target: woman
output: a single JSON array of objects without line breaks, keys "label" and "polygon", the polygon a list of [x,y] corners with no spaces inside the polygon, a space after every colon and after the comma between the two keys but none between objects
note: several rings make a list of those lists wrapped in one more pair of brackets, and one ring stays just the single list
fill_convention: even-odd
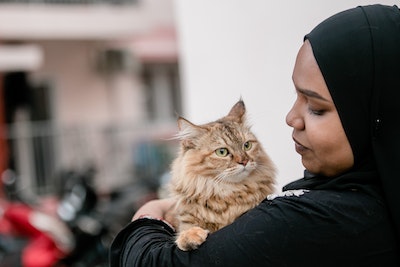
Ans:
[{"label": "woman", "polygon": [[[308,35],[299,51],[294,68],[293,79],[298,97],[287,116],[287,124],[292,127],[296,151],[300,154],[306,171],[304,177],[284,187],[282,194],[270,197],[226,227],[210,235],[200,248],[191,252],[180,251],[174,244],[174,231],[166,222],[152,218],[163,217],[172,203],[168,200],[158,200],[147,203],[135,215],[133,221],[115,239],[111,249],[111,266],[297,266],[399,266],[398,245],[400,238],[400,194],[396,193],[400,180],[396,165],[400,160],[400,107],[397,103],[400,99],[400,10],[396,7],[375,5],[355,8],[335,15],[320,24]],[[152,217],[140,218],[144,213]]]}]

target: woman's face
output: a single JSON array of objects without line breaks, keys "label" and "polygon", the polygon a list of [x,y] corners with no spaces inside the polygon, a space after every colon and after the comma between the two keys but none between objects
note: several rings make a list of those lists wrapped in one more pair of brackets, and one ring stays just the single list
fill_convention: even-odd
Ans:
[{"label": "woman's face", "polygon": [[293,80],[297,95],[297,98],[292,108],[287,115],[286,120],[287,124],[293,128],[293,136],[296,151],[301,155],[304,167],[310,172],[327,176],[335,176],[351,168],[354,163],[354,159],[351,147],[343,129],[339,116],[321,72],[314,57],[310,43],[306,40],[298,53],[293,73]]}]

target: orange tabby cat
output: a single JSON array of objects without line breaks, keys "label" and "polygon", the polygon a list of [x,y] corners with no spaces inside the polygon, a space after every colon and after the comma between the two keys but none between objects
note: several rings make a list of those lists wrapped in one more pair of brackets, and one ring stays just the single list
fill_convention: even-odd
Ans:
[{"label": "orange tabby cat", "polygon": [[267,195],[272,193],[275,173],[274,165],[246,123],[244,102],[241,100],[233,106],[228,115],[214,122],[202,125],[196,125],[182,118],[178,119],[179,132],[178,137],[181,141],[181,147],[179,155],[172,164],[171,192],[177,200],[175,208],[178,224],[178,234],[176,243],[181,250],[194,250],[207,239],[208,233],[213,232],[232,222],[243,213],[259,204]]}]

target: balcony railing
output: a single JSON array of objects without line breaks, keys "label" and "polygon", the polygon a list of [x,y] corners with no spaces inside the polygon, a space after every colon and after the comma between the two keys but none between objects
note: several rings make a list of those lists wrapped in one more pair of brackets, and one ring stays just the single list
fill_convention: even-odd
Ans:
[{"label": "balcony railing", "polygon": [[134,4],[138,2],[140,0],[0,0],[0,5],[3,4],[39,4],[60,5],[75,5],[100,4],[117,5]]},{"label": "balcony railing", "polygon": [[150,183],[155,183],[168,168],[177,148],[177,142],[170,139],[176,127],[170,123],[141,126],[134,126],[129,124],[117,125],[110,125],[106,127],[84,126],[63,128],[55,127],[51,122],[21,122],[13,125],[8,125],[7,130],[2,132],[0,127],[0,137],[4,138],[8,143],[10,155],[14,155],[11,160],[15,163],[13,167],[19,177],[18,188],[21,192],[30,195],[53,193],[55,188],[59,182],[58,174],[66,170],[78,171],[92,167],[96,170],[96,179],[95,184],[103,189],[128,183],[138,179],[145,180]]}]

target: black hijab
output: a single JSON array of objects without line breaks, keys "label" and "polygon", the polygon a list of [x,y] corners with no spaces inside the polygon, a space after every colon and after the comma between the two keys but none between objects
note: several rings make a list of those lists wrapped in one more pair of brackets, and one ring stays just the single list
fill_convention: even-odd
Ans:
[{"label": "black hijab", "polygon": [[356,175],[360,170],[377,171],[397,232],[398,240],[400,240],[400,97],[400,12],[397,6],[370,5],[351,9],[337,14],[324,21],[311,31],[305,38],[310,41],[314,55],[323,75],[339,114],[344,129],[353,151],[355,163],[353,169],[345,175]]}]

